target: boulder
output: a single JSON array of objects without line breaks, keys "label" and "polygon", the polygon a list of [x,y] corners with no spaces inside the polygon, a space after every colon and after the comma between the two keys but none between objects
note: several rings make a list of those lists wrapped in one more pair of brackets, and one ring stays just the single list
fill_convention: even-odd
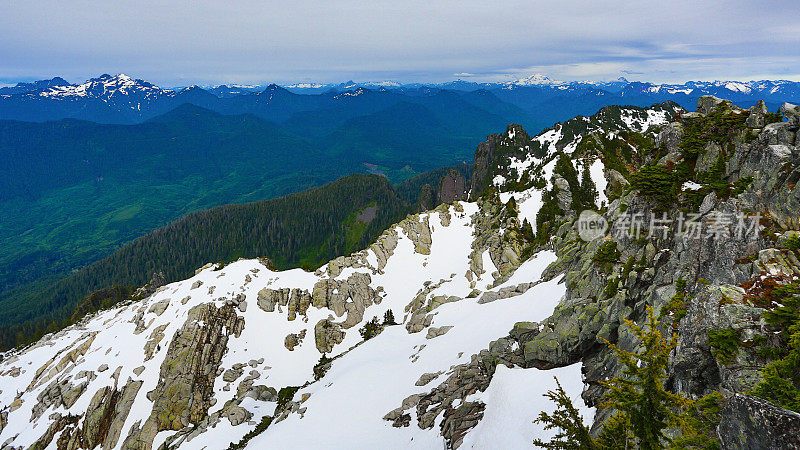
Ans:
[{"label": "boulder", "polygon": [[318,351],[323,354],[330,353],[335,345],[342,342],[345,336],[345,332],[341,330],[341,325],[333,322],[329,319],[322,319],[315,325],[315,341]]},{"label": "boulder", "polygon": [[741,394],[735,394],[728,402],[721,412],[721,420],[717,430],[721,448],[726,450],[751,449],[800,449],[800,414],[779,407],[765,400]]}]

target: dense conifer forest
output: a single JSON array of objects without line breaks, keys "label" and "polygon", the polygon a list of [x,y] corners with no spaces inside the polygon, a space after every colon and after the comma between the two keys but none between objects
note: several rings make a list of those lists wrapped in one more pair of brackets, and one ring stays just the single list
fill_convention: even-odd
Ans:
[{"label": "dense conifer forest", "polygon": [[4,309],[0,318],[5,325],[0,330],[0,346],[5,349],[31,342],[48,333],[78,320],[84,315],[130,297],[135,287],[146,284],[155,273],[162,272],[169,283],[192,275],[195,269],[209,262],[229,262],[241,258],[267,257],[276,269],[300,267],[310,270],[337,256],[348,254],[366,246],[389,226],[403,218],[411,209],[410,203],[402,199],[387,179],[376,175],[351,175],[317,188],[279,198],[245,204],[222,206],[190,214],[131,242],[109,256],[83,268],[52,284],[42,284],[39,289],[13,293],[9,303],[17,307]]}]

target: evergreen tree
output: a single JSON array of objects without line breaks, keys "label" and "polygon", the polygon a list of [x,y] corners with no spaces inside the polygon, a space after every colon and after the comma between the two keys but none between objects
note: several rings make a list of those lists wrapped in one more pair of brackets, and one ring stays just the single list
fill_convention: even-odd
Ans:
[{"label": "evergreen tree", "polygon": [[755,388],[753,393],[784,408],[800,412],[800,285],[794,283],[775,288],[772,294],[780,306],[764,313],[764,318],[769,325],[778,328],[778,335],[782,344],[783,357],[768,364],[762,372],[763,380]]},{"label": "evergreen tree", "polygon": [[598,195],[596,186],[591,177],[591,173],[587,164],[584,164],[581,180],[580,193],[582,207],[588,209],[593,209],[597,207],[596,200]]},{"label": "evergreen tree", "polygon": [[383,324],[384,326],[393,325],[397,325],[397,323],[395,320],[393,313],[391,309],[390,309],[385,312],[383,320]]},{"label": "evergreen tree", "polygon": [[604,408],[616,410],[625,415],[630,420],[631,428],[637,439],[640,448],[647,450],[664,448],[664,442],[669,442],[663,431],[671,425],[677,425],[676,409],[688,406],[689,401],[680,395],[667,391],[664,387],[669,354],[677,342],[677,336],[673,335],[670,340],[665,340],[658,328],[658,323],[652,307],[648,307],[646,328],[626,319],[625,323],[629,326],[642,343],[643,348],[641,352],[632,352],[621,349],[613,344],[608,344],[624,367],[622,376],[600,383],[608,389],[605,395]]},{"label": "evergreen tree", "polygon": [[368,340],[376,336],[383,330],[383,326],[378,322],[378,317],[373,317],[370,321],[365,323],[359,330],[359,332],[364,340]]},{"label": "evergreen tree", "polygon": [[627,324],[642,343],[642,349],[637,352],[624,351],[613,344],[608,344],[624,367],[623,375],[601,383],[607,390],[602,408],[617,411],[612,417],[603,423],[603,430],[598,438],[592,438],[576,409],[559,385],[556,391],[551,391],[544,395],[557,403],[557,409],[553,414],[541,413],[537,422],[546,424],[545,429],[559,428],[561,432],[547,444],[538,440],[534,444],[547,448],[562,449],[623,449],[628,448],[661,449],[672,442],[663,434],[667,427],[681,427],[685,434],[698,435],[704,430],[695,422],[680,419],[676,411],[693,406],[691,401],[664,388],[669,354],[676,344],[676,336],[667,341],[658,329],[658,324],[652,308],[648,307],[647,322],[644,327],[627,320]]},{"label": "evergreen tree", "polygon": [[564,391],[556,377],[557,390],[549,391],[544,395],[556,404],[557,408],[552,414],[542,411],[534,422],[545,424],[544,430],[556,429],[560,430],[551,441],[545,442],[540,439],[534,440],[534,445],[550,449],[583,449],[592,450],[598,448],[595,441],[591,436],[588,429],[583,423],[582,417],[572,403],[569,397]]},{"label": "evergreen tree", "polygon": [[316,381],[322,378],[325,374],[329,368],[328,364],[333,360],[327,356],[324,352],[318,361],[313,368],[314,380]]}]

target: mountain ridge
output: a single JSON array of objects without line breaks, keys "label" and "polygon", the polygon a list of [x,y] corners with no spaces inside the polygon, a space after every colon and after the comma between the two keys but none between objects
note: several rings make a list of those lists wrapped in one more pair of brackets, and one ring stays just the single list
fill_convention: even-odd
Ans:
[{"label": "mountain ridge", "polygon": [[[332,260],[315,271],[276,271],[261,260],[205,265],[188,279],[145,291],[143,295],[94,314],[30,347],[6,353],[0,368],[0,400],[7,406],[0,435],[12,445],[76,447],[78,442],[101,443],[109,448],[198,447],[346,447],[382,445],[433,448],[529,446],[534,438],[550,439],[556,432],[532,421],[538,413],[555,407],[539,401],[557,377],[587,426],[597,433],[612,412],[600,407],[605,388],[601,382],[624,371],[602,338],[632,352],[642,344],[624,321],[642,322],[648,307],[660,311],[661,328],[674,331],[683,350],[670,355],[666,377],[669,390],[695,399],[717,391],[722,398],[717,423],[701,432],[704,439],[734,449],[742,437],[793,446],[797,438],[785,432],[800,419],[776,398],[746,394],[770,380],[760,375],[769,362],[759,349],[780,349],[783,337],[758,318],[779,307],[764,300],[759,279],[790,287],[800,272],[790,233],[799,227],[800,196],[793,186],[800,177],[800,162],[794,140],[800,127],[800,108],[784,104],[781,118],[770,114],[763,103],[746,110],[714,97],[703,97],[691,114],[668,102],[651,108],[607,107],[592,118],[574,118],[532,137],[513,123],[477,147],[471,197],[409,216],[387,229],[364,250]],[[618,232],[625,215],[663,211],[672,216],[695,206],[705,218],[748,211],[770,215],[763,232],[751,237],[731,233],[720,239],[703,235],[694,243],[672,235],[631,236]],[[577,220],[582,207],[598,211],[614,225],[596,239],[581,239]],[[731,329],[735,336],[764,336],[722,350],[714,332]],[[111,425],[98,428],[98,416]]]}]

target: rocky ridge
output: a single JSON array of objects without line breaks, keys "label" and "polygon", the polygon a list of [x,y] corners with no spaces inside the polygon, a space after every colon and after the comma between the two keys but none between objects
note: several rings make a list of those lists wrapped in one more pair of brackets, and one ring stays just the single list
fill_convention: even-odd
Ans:
[{"label": "rocky ridge", "polygon": [[[662,313],[662,326],[677,333],[680,342],[670,361],[669,387],[694,398],[716,391],[728,399],[717,434],[723,448],[740,448],[736,436],[795,446],[788,430],[797,420],[795,413],[744,395],[758,383],[767,360],[754,346],[741,345],[723,352],[710,336],[714,330],[732,330],[740,343],[776,344],[762,314],[773,306],[759,301],[764,285],[783,285],[800,279],[799,255],[781,245],[799,226],[800,196],[794,187],[800,176],[800,163],[796,143],[800,112],[794,105],[783,105],[783,122],[760,104],[746,111],[709,96],[690,114],[669,103],[648,109],[609,107],[590,118],[576,118],[531,138],[516,124],[478,147],[469,203],[458,199],[462,188],[455,176],[443,190],[455,202],[410,216],[385,232],[366,250],[333,260],[312,274],[299,269],[276,273],[257,260],[242,260],[226,266],[207,265],[188,280],[147,290],[147,297],[94,315],[27,348],[8,352],[0,366],[0,440],[4,448],[164,448],[223,447],[231,443],[284,447],[378,445],[440,447],[479,446],[483,435],[502,436],[496,445],[519,446],[547,433],[530,422],[542,407],[537,402],[555,373],[562,379],[584,415],[598,429],[609,412],[598,408],[604,390],[598,382],[621,371],[605,340],[632,351],[639,344],[622,319],[642,321],[647,305]],[[577,205],[599,210],[612,227],[596,240],[583,240],[576,225]],[[696,208],[696,222],[716,227],[718,235],[688,239],[663,229],[680,215]],[[503,410],[493,394],[515,377],[526,381],[515,390],[530,406]],[[720,224],[720,216],[761,213],[760,234],[738,235],[735,222]],[[619,232],[631,214],[642,218],[639,236]],[[657,190],[640,173],[669,174]],[[369,320],[392,310],[401,326]],[[658,194],[666,188],[676,199],[665,208]],[[497,435],[509,419],[525,425]],[[359,428],[359,435],[342,435],[332,430]],[[714,132],[697,136],[699,122]],[[553,230],[544,236],[531,230]]]}]

